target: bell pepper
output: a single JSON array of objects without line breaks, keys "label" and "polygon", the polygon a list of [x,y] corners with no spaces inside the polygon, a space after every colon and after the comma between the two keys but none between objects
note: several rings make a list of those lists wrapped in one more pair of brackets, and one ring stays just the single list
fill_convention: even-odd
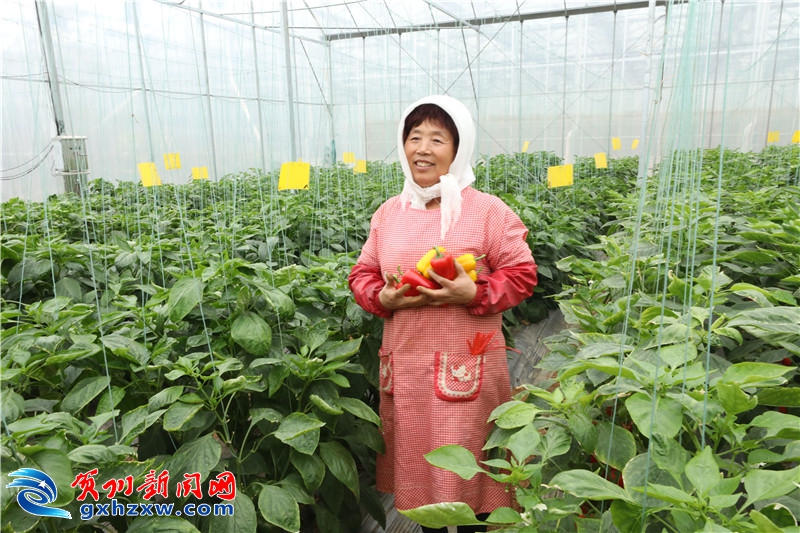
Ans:
[{"label": "bell pepper", "polygon": [[460,256],[456,259],[462,266],[466,272],[474,271],[476,267],[476,262],[486,256],[484,254],[476,258],[472,253],[468,253]]},{"label": "bell pepper", "polygon": [[407,297],[416,296],[422,294],[416,289],[420,286],[434,290],[441,288],[441,286],[433,280],[426,278],[416,270],[409,269],[404,274],[398,265],[398,272],[400,277],[395,286],[396,290],[407,284],[411,285],[411,288],[403,295]]},{"label": "bell pepper", "polygon": [[435,246],[430,250],[418,261],[416,265],[416,269],[426,278],[430,278],[428,271],[429,268],[431,268],[431,262],[438,254],[442,254],[446,253],[445,248],[440,246]]},{"label": "bell pepper", "polygon": [[439,275],[449,280],[455,279],[457,273],[454,259],[451,254],[437,249],[437,254],[430,260],[430,268]]}]

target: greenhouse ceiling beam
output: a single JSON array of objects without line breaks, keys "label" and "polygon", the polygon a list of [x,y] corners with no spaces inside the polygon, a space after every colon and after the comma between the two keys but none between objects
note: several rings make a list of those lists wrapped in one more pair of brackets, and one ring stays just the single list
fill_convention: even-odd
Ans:
[{"label": "greenhouse ceiling beam", "polygon": [[[272,27],[260,25],[250,22],[217,13],[207,11],[182,4],[178,4],[164,0],[154,0],[157,2],[164,5],[183,9],[211,17],[219,18],[226,21],[247,26],[282,35],[284,30]],[[327,44],[326,40],[322,40],[296,34],[289,34],[293,38],[303,40],[323,45]]]},{"label": "greenhouse ceiling beam", "polygon": [[[465,26],[472,27],[493,24],[502,24],[511,22],[572,16],[648,8],[649,2],[645,0],[640,1],[619,2],[598,6],[583,7],[504,16],[500,16],[466,19],[426,25],[409,26],[390,28],[377,28],[366,30],[327,35],[325,39],[329,42],[333,41],[384,35],[424,31],[435,29],[457,28]],[[656,6],[666,8],[670,4],[670,0],[656,0]],[[685,4],[690,0],[672,0],[671,4]]]}]

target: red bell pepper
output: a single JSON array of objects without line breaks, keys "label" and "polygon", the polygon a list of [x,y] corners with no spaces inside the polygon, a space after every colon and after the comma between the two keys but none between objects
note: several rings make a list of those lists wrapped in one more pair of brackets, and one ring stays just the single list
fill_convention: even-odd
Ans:
[{"label": "red bell pepper", "polygon": [[454,257],[448,252],[442,253],[437,247],[436,251],[436,255],[431,259],[430,264],[431,269],[439,275],[449,280],[454,280],[457,274]]},{"label": "red bell pepper", "polygon": [[433,280],[426,278],[416,270],[410,269],[403,274],[399,266],[398,268],[400,279],[395,286],[398,289],[407,284],[411,285],[411,288],[403,295],[407,297],[416,296],[422,294],[416,289],[420,286],[434,290],[441,288],[441,286]]}]

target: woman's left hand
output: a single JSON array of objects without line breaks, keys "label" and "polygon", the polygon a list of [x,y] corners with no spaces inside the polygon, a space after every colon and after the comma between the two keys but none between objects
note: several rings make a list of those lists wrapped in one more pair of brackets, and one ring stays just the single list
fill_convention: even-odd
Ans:
[{"label": "woman's left hand", "polygon": [[447,304],[468,304],[474,299],[477,292],[477,288],[474,281],[468,275],[461,264],[455,260],[456,276],[452,281],[437,274],[432,269],[428,269],[431,278],[438,283],[442,287],[439,289],[428,289],[424,287],[418,287],[417,290],[422,294],[430,297],[431,301],[427,305],[439,306]]}]

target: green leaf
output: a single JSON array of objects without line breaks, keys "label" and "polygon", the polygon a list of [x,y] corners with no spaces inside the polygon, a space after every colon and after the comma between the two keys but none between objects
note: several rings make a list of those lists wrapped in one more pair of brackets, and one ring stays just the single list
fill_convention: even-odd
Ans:
[{"label": "green leaf", "polygon": [[589,415],[582,411],[577,411],[569,414],[567,421],[569,429],[572,434],[586,453],[594,453],[597,443],[597,429]]},{"label": "green leaf", "polygon": [[500,507],[493,510],[486,519],[486,522],[492,524],[516,524],[521,523],[523,519],[518,511],[508,507]]},{"label": "green leaf", "polygon": [[327,323],[324,321],[316,322],[313,327],[306,329],[300,329],[295,334],[309,349],[309,354],[318,348],[327,340],[329,335]]},{"label": "green leaf", "polygon": [[33,454],[29,457],[29,461],[25,466],[32,467],[41,470],[51,477],[55,484],[58,492],[56,500],[52,504],[53,506],[60,507],[72,501],[74,496],[74,489],[70,486],[74,480],[74,476],[72,470],[72,463],[68,456],[60,450],[46,449]]},{"label": "green leaf", "polygon": [[547,431],[542,439],[541,448],[541,462],[545,463],[548,459],[562,455],[568,452],[572,443],[571,437],[567,431],[558,426],[552,426]]},{"label": "green leaf", "polygon": [[273,308],[278,316],[282,320],[291,320],[295,315],[296,309],[295,304],[291,297],[279,290],[263,289],[262,293],[265,298]]},{"label": "green leaf", "polygon": [[257,528],[257,515],[252,501],[249,496],[241,492],[237,492],[235,499],[231,502],[234,507],[234,514],[225,516],[213,514],[209,517],[208,526],[208,533],[255,533]]},{"label": "green leaf", "polygon": [[109,463],[117,460],[117,454],[108,446],[96,444],[80,446],[68,452],[69,459],[74,462],[88,464]]},{"label": "green leaf", "polygon": [[548,485],[551,487],[557,487],[564,491],[583,499],[598,500],[620,499],[632,503],[636,503],[629,495],[626,491],[615,484],[606,480],[594,473],[587,470],[570,470],[557,473]]},{"label": "green leaf", "polygon": [[81,303],[83,299],[82,289],[79,282],[72,278],[66,277],[58,280],[55,285],[55,293],[61,296],[65,296],[70,298],[75,302]]},{"label": "green leaf", "polygon": [[783,533],[784,530],[773,523],[768,517],[756,510],[752,510],[749,515],[754,524],[758,529],[759,533]]},{"label": "green leaf", "polygon": [[268,354],[269,352],[272,340],[272,332],[270,327],[262,317],[253,312],[245,311],[240,314],[234,321],[231,328],[231,335],[235,342],[241,346],[248,352],[254,355],[261,356]]},{"label": "green leaf", "polygon": [[655,404],[647,394],[637,392],[626,400],[625,405],[633,421],[644,436],[648,437],[654,432],[670,438],[675,436],[680,431],[683,417],[683,412],[681,404],[672,398],[657,396]]},{"label": "green leaf", "polygon": [[743,391],[739,385],[728,383],[718,382],[716,388],[717,394],[721,404],[725,410],[730,415],[735,415],[755,408],[758,403],[758,398],[749,396]]},{"label": "green leaf", "polygon": [[506,429],[511,429],[524,426],[532,423],[535,417],[542,410],[531,404],[518,401],[511,401],[503,404],[494,410],[489,419],[489,421],[495,420],[497,426]]},{"label": "green leaf", "polygon": [[322,421],[312,418],[302,413],[297,412],[293,412],[283,420],[275,433],[275,437],[300,452],[310,455],[316,450],[319,441],[320,431],[319,429],[326,424]]},{"label": "green leaf", "polygon": [[645,529],[642,525],[642,508],[636,504],[621,500],[614,500],[610,506],[611,516],[614,524],[620,533],[640,533]]},{"label": "green leaf", "polygon": [[201,481],[205,480],[220,460],[222,447],[212,434],[207,434],[197,439],[185,443],[170,457],[165,461],[163,469],[173,473],[170,479],[170,493],[173,493],[178,481],[182,479],[184,473],[200,472]]},{"label": "green leaf", "polygon": [[20,418],[24,412],[25,406],[23,397],[11,389],[4,388],[0,393],[0,411],[3,415],[3,420],[6,425]]},{"label": "green leaf", "polygon": [[768,411],[752,419],[750,426],[767,428],[766,438],[777,436],[783,438],[800,439],[800,417],[775,411]]},{"label": "green leaf", "polygon": [[508,440],[507,447],[511,452],[517,461],[521,463],[528,459],[531,455],[537,455],[537,450],[540,444],[541,436],[538,429],[532,424],[528,424],[512,435]]},{"label": "green leaf", "polygon": [[170,432],[181,431],[184,426],[203,408],[203,404],[189,403],[185,403],[181,401],[177,401],[168,408],[164,414],[163,423],[163,429]]},{"label": "green leaf", "polygon": [[744,486],[747,493],[747,501],[740,509],[746,508],[752,503],[782,496],[796,489],[797,480],[800,479],[800,466],[791,469],[775,471],[769,470],[752,470],[747,473],[743,479]]},{"label": "green leaf", "polygon": [[119,442],[130,444],[131,441],[158,420],[158,418],[167,410],[161,409],[149,413],[146,404],[125,413],[122,417],[121,423],[122,427],[122,431]]},{"label": "green leaf", "polygon": [[380,427],[381,423],[379,415],[365,403],[358,399],[350,397],[340,397],[339,402],[342,408],[346,411],[361,419],[368,421]]},{"label": "green leaf", "polygon": [[784,306],[780,307],[749,309],[740,312],[728,322],[727,327],[738,327],[759,338],[768,338],[776,334],[787,334],[796,335],[800,325],[800,307],[793,307]]},{"label": "green leaf", "polygon": [[[310,394],[309,399],[312,404],[324,413],[331,415],[340,415],[343,413],[342,409],[337,406],[327,402],[322,398],[316,394]],[[332,399],[329,401],[334,402],[334,400]],[[338,403],[338,400],[335,402]]]},{"label": "green leaf", "polygon": [[464,479],[470,480],[475,474],[485,471],[479,467],[473,454],[465,448],[459,445],[445,445],[430,452],[424,456],[429,463],[435,466],[455,473]]},{"label": "green leaf", "polygon": [[668,471],[676,481],[681,481],[684,467],[690,458],[690,454],[674,438],[668,438],[656,433],[653,435],[651,456],[654,463],[662,470]]},{"label": "green leaf", "polygon": [[76,414],[90,402],[99,394],[108,387],[109,379],[107,376],[95,376],[97,377],[86,378],[75,384],[61,402],[61,409],[71,413]]},{"label": "green leaf", "polygon": [[185,277],[177,281],[169,291],[169,295],[166,310],[169,317],[173,322],[179,322],[195,307],[201,303],[204,287],[204,283],[193,277]]},{"label": "green leaf", "polygon": [[767,388],[759,390],[757,396],[758,404],[769,406],[796,407],[800,407],[800,387],[780,387],[778,388]]},{"label": "green leaf", "polygon": [[359,351],[362,339],[360,336],[359,338],[337,343],[326,348],[325,357],[326,362],[330,362],[344,360],[348,359]]},{"label": "green leaf", "polygon": [[720,481],[720,471],[710,447],[706,446],[702,451],[687,462],[685,468],[685,474],[697,491],[700,496],[706,497],[709,493]]},{"label": "green leaf", "polygon": [[166,388],[151,396],[148,402],[148,408],[150,412],[160,409],[163,407],[173,404],[179,398],[183,392],[184,388],[183,386],[172,386]]},{"label": "green leaf", "polygon": [[476,518],[473,510],[465,503],[457,502],[455,503],[439,503],[422,506],[414,509],[402,510],[398,510],[399,513],[412,520],[426,527],[436,528],[445,527],[449,525],[479,525],[483,523]]},{"label": "green leaf", "polygon": [[624,467],[636,454],[636,446],[634,438],[631,432],[619,426],[606,422],[601,422],[596,425],[598,437],[597,443],[594,452],[598,460],[609,465],[621,471]]},{"label": "green leaf", "polygon": [[644,493],[646,488],[647,496],[655,498],[677,505],[688,503],[691,504],[696,502],[696,498],[677,488],[671,486],[654,483],[648,483],[646,487],[631,487],[629,489],[637,492]]},{"label": "green leaf", "polygon": [[355,461],[352,455],[346,448],[336,441],[331,441],[319,443],[320,453],[322,459],[335,478],[342,482],[355,496],[357,500],[359,497],[359,487],[358,474]]},{"label": "green leaf", "polygon": [[149,352],[143,345],[128,337],[121,335],[112,333],[102,336],[101,341],[105,347],[111,350],[114,354],[131,362],[143,365],[149,362],[150,356]]},{"label": "green leaf", "polygon": [[325,475],[326,469],[325,464],[321,457],[315,454],[309,455],[301,453],[293,449],[290,454],[290,460],[300,474],[303,480],[305,486],[309,492],[315,492],[321,485]]},{"label": "green leaf", "polygon": [[792,370],[786,366],[767,363],[755,362],[745,362],[732,365],[726,369],[720,381],[724,383],[731,383],[736,384],[742,387],[769,387],[783,384],[787,381],[782,376]]},{"label": "green leaf", "polygon": [[139,517],[133,520],[127,530],[127,533],[200,533],[198,529],[192,524],[185,519],[174,516],[149,516],[145,517]]}]

